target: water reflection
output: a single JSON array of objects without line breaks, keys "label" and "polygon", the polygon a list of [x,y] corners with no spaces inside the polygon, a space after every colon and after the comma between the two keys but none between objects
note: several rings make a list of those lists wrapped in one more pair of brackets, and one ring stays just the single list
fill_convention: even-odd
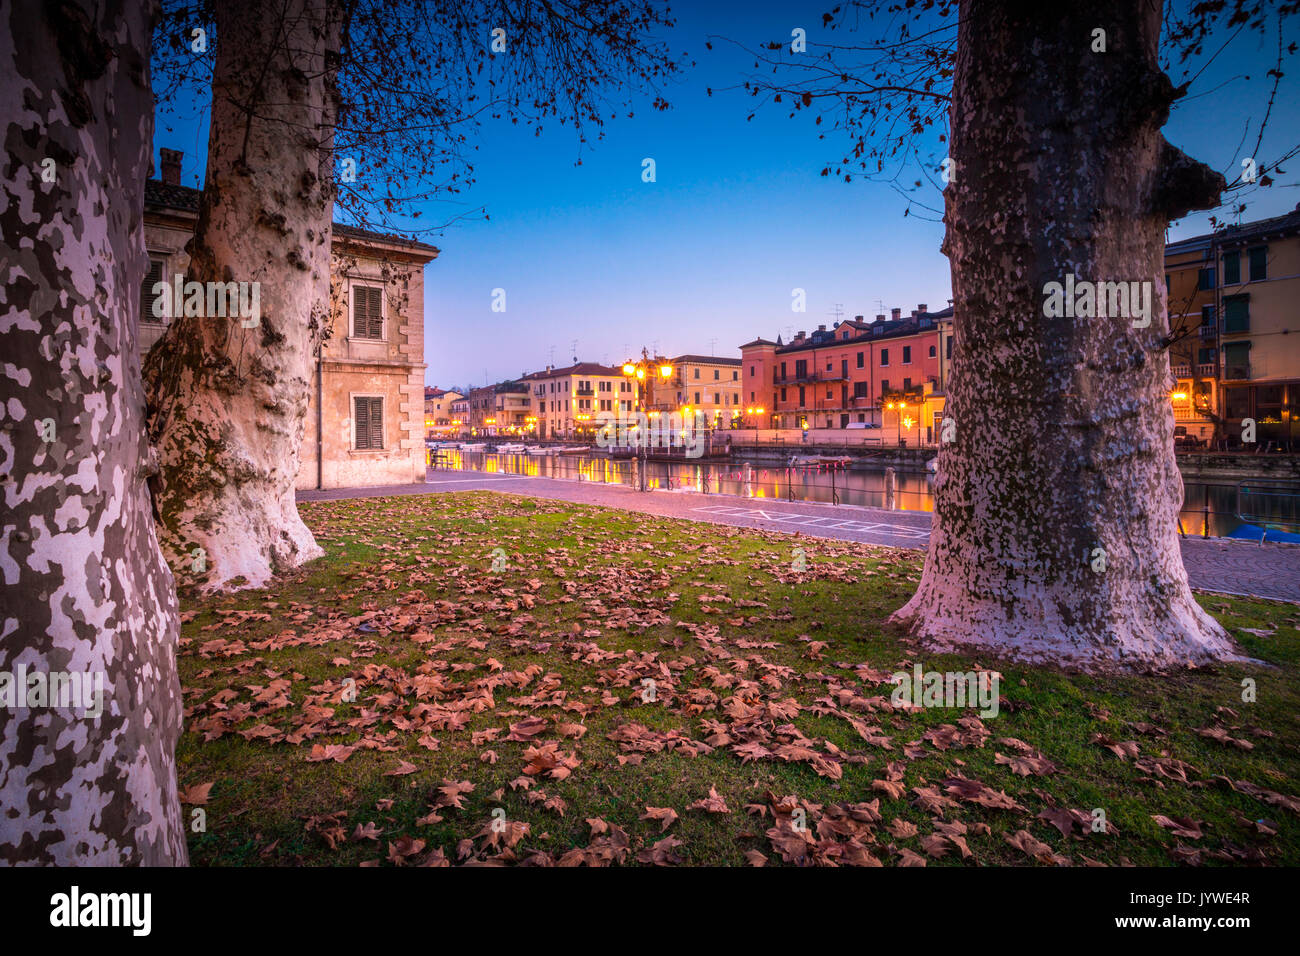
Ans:
[{"label": "water reflection", "polygon": [[[884,471],[847,470],[827,464],[788,467],[752,464],[747,488],[744,462],[703,463],[647,461],[647,486],[661,492],[732,495],[764,500],[794,500],[887,508]],[[637,481],[636,462],[581,454],[563,455],[496,454],[447,448],[429,450],[428,463],[439,468],[630,485]],[[1187,482],[1180,518],[1182,530],[1189,536],[1226,536],[1243,524],[1237,516],[1238,488],[1232,484],[1218,485]],[[1300,525],[1300,494],[1259,487],[1241,498],[1243,513],[1257,523],[1295,528]],[[894,509],[933,512],[932,478],[925,474],[897,473]]]}]

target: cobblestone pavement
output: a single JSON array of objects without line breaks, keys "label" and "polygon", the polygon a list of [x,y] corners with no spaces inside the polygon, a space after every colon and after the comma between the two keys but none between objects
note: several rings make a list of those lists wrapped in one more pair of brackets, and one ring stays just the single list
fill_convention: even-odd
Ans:
[{"label": "cobblestone pavement", "polygon": [[[430,470],[425,484],[417,484],[298,492],[299,501],[487,490],[637,511],[654,515],[774,531],[790,532],[890,546],[925,549],[929,536],[930,514],[772,499],[745,498],[677,491],[660,491],[644,494],[622,485],[490,473]],[[1182,542],[1183,557],[1192,586],[1203,590],[1300,602],[1300,545],[1264,544],[1226,539],[1189,538]]]}]

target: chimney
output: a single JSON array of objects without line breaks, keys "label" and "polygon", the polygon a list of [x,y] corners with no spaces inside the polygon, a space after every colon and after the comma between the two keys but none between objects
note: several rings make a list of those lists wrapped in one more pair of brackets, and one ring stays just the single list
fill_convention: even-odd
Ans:
[{"label": "chimney", "polygon": [[822,331],[822,332],[826,331],[826,325],[821,323],[818,327],[818,331]]},{"label": "chimney", "polygon": [[901,308],[893,308],[891,311],[891,319],[896,320],[901,319]]},{"label": "chimney", "polygon": [[160,150],[161,170],[161,178],[162,182],[173,185],[180,185],[181,168],[183,155],[182,151],[163,148]]},{"label": "chimney", "polygon": [[884,314],[878,314],[874,317],[876,322],[882,322],[886,319]]},{"label": "chimney", "polygon": [[862,322],[864,317],[863,315],[855,315],[854,317],[854,321],[857,322]]},{"label": "chimney", "polygon": [[917,309],[918,313],[923,314],[927,313],[928,309],[927,304],[923,303],[919,303]]}]

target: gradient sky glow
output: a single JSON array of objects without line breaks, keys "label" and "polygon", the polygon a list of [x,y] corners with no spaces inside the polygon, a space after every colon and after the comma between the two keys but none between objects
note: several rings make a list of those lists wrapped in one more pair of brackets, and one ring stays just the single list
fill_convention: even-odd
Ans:
[{"label": "gradient sky glow", "polygon": [[[698,353],[736,356],[743,341],[834,323],[837,303],[846,317],[924,303],[942,309],[951,294],[947,259],[939,253],[943,225],[903,214],[907,202],[886,184],[856,179],[850,184],[819,176],[823,166],[843,156],[843,140],[818,140],[810,116],[790,120],[779,106],[745,121],[755,102],[742,91],[718,92],[744,78],[753,60],[725,44],[704,49],[708,35],[728,36],[748,44],[789,39],[791,28],[804,27],[812,44],[823,38],[821,13],[834,3],[698,2],[674,4],[677,26],[668,37],[671,49],[696,61],[666,94],[674,109],[659,114],[638,103],[635,118],[614,120],[581,154],[572,129],[550,124],[541,137],[505,122],[486,122],[478,135],[474,187],[459,198],[469,207],[486,206],[490,221],[462,221],[432,240],[443,252],[425,271],[427,384],[478,385],[571,360],[618,363],[643,346],[668,354]],[[1170,141],[1233,178],[1240,160],[1254,144],[1256,125],[1238,151],[1247,119],[1257,124],[1266,103],[1278,37],[1243,33],[1203,72],[1164,130]],[[1300,141],[1300,99],[1288,74],[1280,90],[1260,156],[1267,160]],[[207,115],[189,121],[161,120],[155,144],[185,150],[185,183],[199,185]],[[1300,202],[1299,177],[1292,171],[1252,197],[1246,219],[1281,214]],[[1209,230],[1205,214],[1172,225],[1171,239]],[[807,290],[807,312],[790,311],[793,287]],[[657,183],[642,183],[642,159],[655,159]],[[506,289],[507,312],[490,311],[494,288]],[[446,204],[430,205],[425,219],[448,219]],[[942,206],[939,194],[929,190],[916,196],[927,205]]]}]

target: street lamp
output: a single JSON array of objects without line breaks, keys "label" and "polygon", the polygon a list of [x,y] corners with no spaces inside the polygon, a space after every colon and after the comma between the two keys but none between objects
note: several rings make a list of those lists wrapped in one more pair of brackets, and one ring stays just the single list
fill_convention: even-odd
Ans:
[{"label": "street lamp", "polygon": [[[623,364],[622,371],[626,378],[635,380],[634,393],[636,397],[635,403],[639,412],[648,412],[648,388],[656,372],[661,380],[665,382],[673,375],[674,369],[671,364],[656,362],[651,359],[647,349],[643,347],[641,360],[635,361],[630,359]],[[639,463],[639,483],[641,492],[647,490],[646,468],[648,437],[640,435],[638,427]]]}]

